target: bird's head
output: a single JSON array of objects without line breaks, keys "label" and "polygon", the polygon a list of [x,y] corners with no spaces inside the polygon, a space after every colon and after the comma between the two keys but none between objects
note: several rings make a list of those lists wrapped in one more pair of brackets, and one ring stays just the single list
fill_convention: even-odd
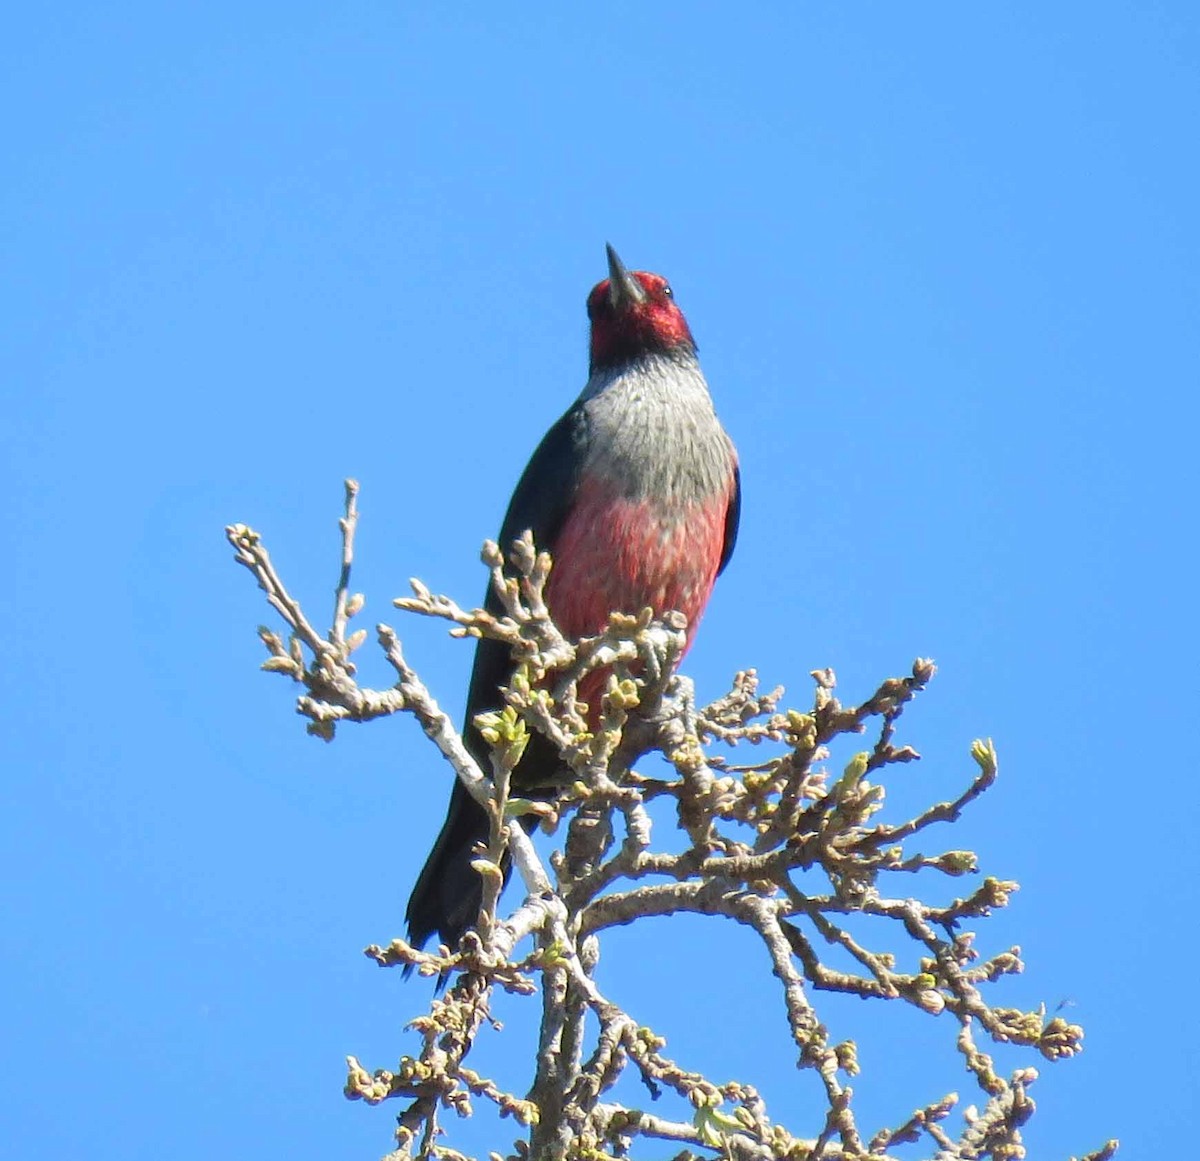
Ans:
[{"label": "bird's head", "polygon": [[598,283],[588,296],[587,306],[591,327],[591,370],[621,366],[644,354],[655,352],[695,353],[695,344],[686,320],[675,302],[669,282],[658,274],[628,271],[610,244],[607,248],[609,277]]}]

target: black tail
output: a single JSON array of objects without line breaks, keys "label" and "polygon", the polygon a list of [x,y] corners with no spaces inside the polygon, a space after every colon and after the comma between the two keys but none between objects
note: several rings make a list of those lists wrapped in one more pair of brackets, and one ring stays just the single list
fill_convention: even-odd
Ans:
[{"label": "black tail", "polygon": [[[419,948],[436,932],[441,942],[454,949],[467,928],[475,924],[482,899],[482,879],[472,866],[476,843],[486,843],[489,831],[487,817],[482,807],[472,799],[461,782],[455,779],[446,818],[415,885],[407,907],[408,941]],[[507,879],[508,860],[506,855],[502,865]]]},{"label": "black tail", "polygon": [[[482,878],[472,867],[475,846],[488,841],[489,827],[486,813],[455,777],[446,818],[415,885],[406,910],[409,943],[419,948],[436,932],[442,942],[454,951],[465,931],[476,923],[482,900]],[[498,693],[490,703],[479,690],[493,692],[509,678],[502,668],[509,665],[507,647],[486,639],[479,642],[468,700],[464,740],[482,770],[490,770],[489,749],[472,723],[480,709],[495,707]],[[553,744],[539,733],[532,734],[518,767],[513,771],[511,788],[514,795],[553,798],[556,771],[562,769],[562,761]],[[532,813],[518,819],[528,833],[538,825],[539,817]],[[510,872],[510,860],[506,851],[500,863],[506,883]]]}]

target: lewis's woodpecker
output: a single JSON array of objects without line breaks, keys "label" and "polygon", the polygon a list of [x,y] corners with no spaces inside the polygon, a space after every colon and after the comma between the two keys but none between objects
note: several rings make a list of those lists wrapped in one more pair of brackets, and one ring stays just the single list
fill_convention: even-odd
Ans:
[{"label": "lewis's woodpecker", "polygon": [[[528,528],[538,549],[552,553],[553,566],[546,592],[547,606],[561,631],[572,640],[603,631],[611,611],[634,613],[649,605],[658,616],[674,609],[686,615],[689,643],[719,574],[732,555],[738,527],[741,488],[736,451],[716,416],[689,327],[666,280],[658,274],[628,271],[611,246],[607,248],[609,276],[593,288],[586,303],[591,326],[589,378],[581,394],[538,445],[512,496],[498,540],[504,550]],[[484,812],[456,779],[445,821],[413,891],[406,912],[410,943],[419,947],[435,932],[452,949],[477,916],[483,890],[479,875],[471,866],[474,844],[487,840],[488,826]],[[502,707],[499,688],[511,679],[513,665],[506,645],[481,638],[477,646],[467,701],[465,742],[484,771],[490,769],[489,750],[473,723],[475,715]],[[535,732],[513,774],[513,789],[527,790],[561,781],[563,763],[549,743]],[[490,586],[485,606],[496,615],[502,612]]]}]

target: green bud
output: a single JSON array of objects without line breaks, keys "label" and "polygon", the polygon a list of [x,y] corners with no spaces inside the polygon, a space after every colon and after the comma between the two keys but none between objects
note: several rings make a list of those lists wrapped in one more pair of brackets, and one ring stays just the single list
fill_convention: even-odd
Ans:
[{"label": "green bud", "polygon": [[971,755],[984,773],[990,778],[994,778],[997,772],[998,764],[997,752],[991,738],[985,740],[977,739],[971,745]]},{"label": "green bud", "polygon": [[743,1131],[743,1124],[735,1117],[706,1105],[697,1109],[694,1119],[696,1129],[707,1146],[720,1149],[729,1134]]},{"label": "green bud", "polygon": [[978,868],[977,856],[971,851],[961,850],[946,852],[939,861],[942,869],[951,875],[961,875],[975,872]]},{"label": "green bud", "polygon": [[865,751],[855,754],[845,768],[844,772],[834,788],[836,794],[841,797],[855,788],[868,770],[869,754]]}]

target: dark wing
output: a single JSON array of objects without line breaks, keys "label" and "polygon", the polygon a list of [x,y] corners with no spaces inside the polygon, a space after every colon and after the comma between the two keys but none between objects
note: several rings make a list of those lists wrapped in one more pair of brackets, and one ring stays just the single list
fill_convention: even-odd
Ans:
[{"label": "dark wing", "polygon": [[[574,501],[587,442],[587,415],[578,403],[567,411],[548,431],[533,454],[513,493],[500,531],[499,544],[506,557],[513,541],[528,529],[532,531],[537,549],[553,552],[559,533]],[[499,707],[498,687],[508,681],[513,671],[508,647],[495,641],[479,640],[468,695],[468,731],[471,718],[477,713]],[[498,616],[502,610],[490,583],[485,599],[485,608]]]},{"label": "dark wing", "polygon": [[724,570],[733,553],[737,538],[740,518],[741,495],[740,467],[735,459],[734,466],[734,480],[732,492],[726,514],[723,546],[718,568],[718,576]]},{"label": "dark wing", "polygon": [[[482,898],[482,880],[471,864],[476,843],[487,840],[489,829],[487,815],[455,778],[446,819],[416,883],[406,911],[410,941],[420,947],[434,932],[453,948],[477,916]],[[583,409],[575,405],[547,433],[531,458],[514,492],[501,530],[500,547],[506,554],[514,538],[531,528],[537,548],[552,551],[577,490],[579,469],[586,450],[587,422]],[[488,747],[472,722],[476,714],[500,708],[499,687],[511,680],[512,662],[507,646],[482,638],[477,645],[467,702],[464,740],[485,773],[490,772]],[[547,781],[562,764],[556,749],[536,732],[512,777],[518,791]],[[490,584],[484,606],[496,615],[502,612]],[[537,822],[535,815],[521,819],[528,829]],[[507,877],[507,855],[501,862]]]},{"label": "dark wing", "polygon": [[[476,844],[488,838],[489,824],[484,810],[472,799],[460,780],[455,779],[446,819],[416,883],[406,911],[410,941],[419,947],[436,931],[443,942],[455,947],[465,930],[475,921],[482,900],[482,880],[472,866]],[[512,496],[498,542],[506,555],[513,540],[530,528],[538,549],[552,551],[576,495],[580,466],[586,453],[587,419],[582,407],[575,405],[550,429],[532,456]],[[482,638],[477,644],[467,702],[464,740],[484,772],[490,772],[488,747],[473,724],[474,715],[500,708],[499,687],[510,681],[513,665],[507,646]],[[562,763],[556,749],[535,732],[512,778],[518,790],[545,782]],[[490,584],[484,606],[495,615],[502,611]],[[520,820],[530,830],[538,816],[530,815]],[[507,879],[507,855],[501,862]]]},{"label": "dark wing", "polygon": [[553,552],[558,535],[575,498],[581,466],[586,454],[588,428],[586,412],[577,403],[551,427],[535,450],[514,491],[502,525],[499,541],[501,549],[507,554],[512,541],[528,529],[532,530],[536,548]]}]

